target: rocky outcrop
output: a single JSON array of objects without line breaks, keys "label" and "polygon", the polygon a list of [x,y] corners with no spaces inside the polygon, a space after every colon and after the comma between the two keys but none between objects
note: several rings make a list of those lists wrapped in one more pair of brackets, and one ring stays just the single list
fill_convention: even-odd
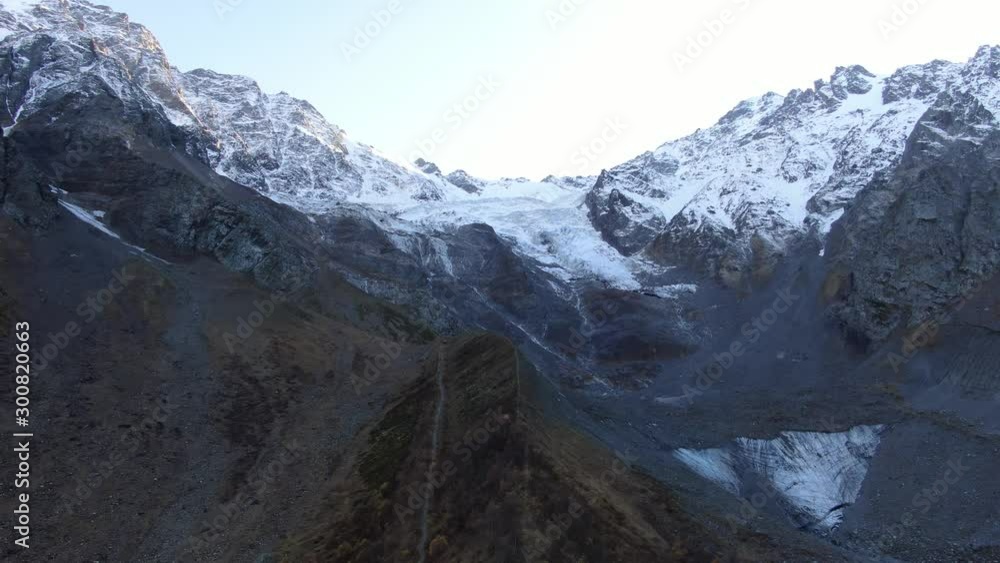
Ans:
[{"label": "rocky outcrop", "polygon": [[50,225],[57,215],[56,198],[48,187],[44,177],[32,163],[20,157],[18,146],[5,137],[3,141],[3,150],[0,156],[0,211],[14,219],[19,225],[36,230],[43,230]]},{"label": "rocky outcrop", "polygon": [[661,213],[627,196],[620,189],[612,188],[605,197],[605,186],[611,181],[606,171],[600,175],[594,188],[586,195],[585,202],[589,210],[588,216],[595,229],[601,233],[603,239],[623,254],[629,256],[637,253],[653,240],[666,224]]},{"label": "rocky outcrop", "polygon": [[943,94],[916,125],[898,169],[881,176],[863,191],[832,232],[828,260],[838,299],[831,310],[849,328],[875,343],[886,339],[896,329],[916,326],[961,299],[979,284],[996,273],[1000,262],[1000,232],[996,227],[1000,219],[1000,176],[997,165],[1000,154],[1000,136],[995,115],[975,97],[962,91]]},{"label": "rocky outcrop", "polygon": [[306,210],[325,210],[344,198],[435,201],[462,191],[441,178],[393,162],[366,145],[350,140],[342,129],[330,123],[310,104],[284,93],[266,94],[249,78],[200,69],[184,73],[171,66],[163,50],[149,30],[130,21],[126,15],[79,0],[42,0],[39,7],[23,10],[0,9],[0,25],[4,48],[0,50],[0,71],[7,85],[0,95],[0,122],[6,130],[17,129],[17,123],[69,93],[105,90],[120,103],[163,118],[149,123],[171,128],[176,146],[222,175]]},{"label": "rocky outcrop", "polygon": [[[608,170],[589,201],[606,202],[617,189],[616,198],[640,199],[656,218],[647,224],[663,231],[652,238],[646,254],[663,265],[686,265],[736,286],[768,272],[802,240],[823,241],[831,225],[854,200],[860,190],[881,174],[896,168],[917,122],[943,91],[965,91],[990,110],[1000,97],[996,84],[997,48],[983,48],[966,64],[939,62],[902,68],[889,77],[878,77],[859,66],[839,67],[829,80],[819,80],[812,89],[792,91],[785,96],[770,94],[741,103],[714,126],[665,145],[630,162]],[[591,214],[591,218],[600,232],[642,232],[641,226],[631,226],[627,212]],[[619,242],[617,246],[633,252],[634,247]]]},{"label": "rocky outcrop", "polygon": [[47,104],[22,117],[4,142],[8,160],[5,191],[9,192],[4,210],[36,224],[57,209],[55,193],[62,193],[89,210],[99,213],[107,227],[130,243],[173,261],[202,256],[211,257],[234,271],[247,274],[268,290],[283,290],[306,283],[316,266],[304,242],[312,236],[303,215],[216,176],[209,168],[173,148],[184,145],[184,134],[142,96],[120,99],[92,79],[84,77],[81,90],[51,90],[46,93]]},{"label": "rocky outcrop", "polygon": [[483,181],[472,176],[463,170],[457,170],[445,176],[449,181],[468,193],[472,194],[479,193],[483,188],[485,183]]},{"label": "rocky outcrop", "polygon": [[[844,67],[811,89],[744,101],[711,127],[591,178],[481,180],[461,171],[445,176],[434,164],[398,165],[353,140],[303,100],[263,93],[253,80],[201,70],[183,73],[173,69],[148,31],[114,12],[76,0],[49,0],[28,15],[0,10],[3,149],[0,188],[0,334],[14,316],[60,323],[126,262],[139,279],[59,357],[40,388],[58,446],[89,461],[108,455],[100,445],[79,438],[135,424],[147,398],[168,394],[185,415],[159,429],[140,460],[116,468],[124,487],[78,500],[81,513],[109,515],[98,523],[43,510],[56,550],[91,560],[235,560],[308,557],[411,561],[425,543],[439,559],[478,561],[488,554],[530,559],[616,561],[679,559],[834,561],[872,553],[867,531],[892,526],[953,459],[975,468],[935,510],[899,535],[903,549],[877,549],[900,560],[930,544],[929,560],[985,560],[997,550],[987,533],[997,502],[995,431],[994,332],[990,321],[954,328],[898,381],[867,355],[851,355],[823,312],[872,344],[946,309],[998,271],[997,49],[983,48],[969,64],[934,63],[878,79],[860,67]],[[396,519],[428,477],[428,447],[468,446],[488,402],[504,409],[509,426],[481,444],[423,512],[429,542],[413,542],[416,526]],[[233,524],[206,541],[201,517],[252,491],[254,469],[268,464],[279,441],[304,436],[310,452]],[[42,456],[55,487],[40,494],[74,494],[80,465],[62,456]],[[635,468],[605,479],[617,465],[604,446],[636,448]],[[269,293],[303,289],[287,303],[259,305]],[[796,526],[833,534],[836,546],[795,530]],[[827,272],[816,253],[839,215],[825,250]],[[822,272],[829,301],[815,300]],[[193,558],[179,546],[200,536]],[[966,308],[987,317],[992,303]],[[60,326],[43,327],[54,346]],[[756,486],[772,499],[759,506]]]},{"label": "rocky outcrop", "polygon": [[285,93],[265,94],[252,79],[200,69],[178,75],[179,87],[198,121],[209,133],[214,142],[206,162],[222,175],[307,211],[324,211],[343,199],[386,199],[441,200],[454,188],[433,171],[420,171],[405,167],[381,156],[370,147],[351,140],[342,129],[326,120],[314,106]]}]

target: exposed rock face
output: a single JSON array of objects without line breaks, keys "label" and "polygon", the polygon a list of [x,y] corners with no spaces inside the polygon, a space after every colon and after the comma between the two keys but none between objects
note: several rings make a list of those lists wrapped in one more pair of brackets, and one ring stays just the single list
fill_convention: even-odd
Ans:
[{"label": "exposed rock face", "polygon": [[[872,87],[870,79],[877,77],[866,69],[858,65],[848,67],[839,67],[836,69],[829,87],[832,97],[842,100],[846,99],[851,95],[856,95],[865,94],[871,91]],[[823,91],[825,85],[818,85],[816,90]]]},{"label": "exposed rock face", "polygon": [[0,106],[0,122],[7,130],[66,93],[106,90],[122,103],[150,115],[161,115],[160,125],[183,133],[183,137],[174,139],[188,154],[236,182],[267,193],[277,199],[292,199],[300,209],[325,209],[342,199],[436,200],[461,191],[441,178],[402,166],[376,153],[371,147],[349,140],[342,129],[328,122],[308,103],[285,94],[265,95],[252,79],[199,69],[185,74],[172,67],[157,41],[146,27],[132,23],[125,15],[78,0],[43,0],[35,9],[19,12],[1,9],[7,37],[0,69],[10,79]]},{"label": "exposed rock face", "polygon": [[5,138],[3,142],[3,151],[0,157],[0,171],[2,171],[2,186],[0,186],[0,210],[21,225],[36,230],[43,230],[51,224],[57,214],[56,198],[46,184],[44,178],[33,164],[22,157],[17,146]]},{"label": "exposed rock face", "polygon": [[[359,208],[343,206],[317,219],[317,223],[329,247],[323,251],[335,260],[349,277],[370,292],[426,312],[428,317],[439,317],[441,310],[446,310],[467,324],[492,327],[507,324],[518,326],[516,338],[531,338],[554,330],[564,323],[580,323],[579,314],[560,293],[569,291],[561,281],[547,273],[534,261],[519,254],[487,224],[469,224],[450,231],[416,233],[391,218]],[[436,307],[429,307],[429,301],[437,301]]]},{"label": "exposed rock face", "polygon": [[[0,334],[25,307],[30,318],[60,318],[106,278],[122,257],[147,276],[60,366],[62,377],[45,378],[46,407],[72,438],[94,426],[136,423],[115,409],[120,402],[165,390],[183,401],[186,421],[161,432],[147,459],[177,461],[125,468],[136,498],[93,495],[86,511],[123,515],[96,525],[119,540],[110,553],[87,549],[87,560],[182,560],[176,542],[200,531],[195,518],[246,489],[248,469],[267,463],[275,440],[308,435],[317,458],[292,469],[279,490],[224,534],[225,556],[209,545],[197,560],[255,560],[251,548],[293,548],[298,556],[412,559],[414,526],[396,521],[387,500],[407,502],[406,483],[426,481],[430,358],[448,362],[445,444],[462,444],[485,404],[526,407],[529,433],[501,432],[436,498],[429,525],[449,539],[442,560],[501,553],[517,560],[514,546],[540,543],[539,557],[632,562],[678,552],[677,559],[855,560],[873,553],[863,530],[893,525],[921,489],[941,477],[923,458],[972,459],[979,473],[962,481],[922,528],[902,531],[902,549],[877,549],[888,557],[920,550],[929,527],[954,535],[934,544],[928,560],[989,560],[1000,547],[992,528],[1000,487],[996,482],[995,334],[988,323],[946,335],[894,389],[871,357],[851,358],[824,311],[872,344],[935,314],[998,271],[998,50],[984,47],[969,64],[931,63],[878,79],[860,67],[842,68],[812,89],[744,101],[715,125],[594,177],[482,180],[460,171],[444,176],[434,164],[399,165],[354,142],[304,101],[263,93],[252,80],[201,70],[179,74],[147,31],[118,14],[77,0],[48,0],[29,14],[0,10],[3,147],[0,177]],[[307,296],[280,310],[235,356],[220,337],[270,292],[300,288]],[[746,528],[719,534],[762,478],[779,498]],[[597,474],[614,463],[607,450],[636,446],[638,468],[593,497]],[[538,537],[552,523],[560,524],[576,496],[587,506],[558,542]],[[837,546],[796,530],[798,526],[836,536]],[[818,431],[817,409],[839,419],[822,433]],[[70,484],[77,467],[42,472]],[[833,223],[825,264],[815,254]],[[448,351],[429,349],[447,333],[455,338]],[[825,273],[832,303],[816,300]],[[75,530],[56,539],[66,547],[85,533]],[[54,528],[80,520],[50,513]],[[82,271],[89,282],[60,288]],[[85,444],[68,437],[64,444],[76,454]],[[971,331],[973,346],[954,353]]]},{"label": "exposed rock face", "polygon": [[[252,79],[200,70],[183,73],[172,67],[150,32],[120,14],[76,0],[48,0],[29,12],[1,10],[9,44],[0,61],[10,80],[0,111],[2,124],[12,132],[20,121],[66,92],[111,91],[133,116],[160,115],[148,124],[162,129],[146,133],[179,147],[220,174],[306,212],[325,212],[343,200],[408,208],[420,203],[445,205],[473,198],[536,198],[548,205],[565,199],[563,192],[586,190],[587,219],[608,246],[627,258],[649,258],[663,266],[686,265],[737,288],[766,278],[791,247],[804,240],[822,241],[828,229],[866,184],[898,163],[913,125],[940,93],[952,88],[968,91],[990,110],[1000,105],[996,88],[997,48],[984,48],[967,64],[936,62],[901,69],[889,77],[878,78],[859,66],[837,68],[831,79],[817,81],[814,88],[781,96],[773,93],[741,103],[714,126],[665,145],[592,178],[549,178],[538,184],[521,179],[490,182],[459,171],[446,175],[431,162],[424,169],[398,164],[350,138],[308,103],[283,94],[265,94]],[[574,241],[534,241],[536,247],[566,247]],[[621,276],[603,281],[621,285]],[[558,252],[549,258],[566,261]]]},{"label": "exposed rock face", "polygon": [[[5,108],[21,108],[5,116],[5,209],[31,224],[43,225],[57,207],[54,191],[68,192],[84,208],[99,213],[107,227],[133,244],[174,260],[208,255],[237,272],[247,273],[263,287],[276,290],[307,281],[316,264],[303,243],[302,215],[218,177],[189,153],[201,154],[204,138],[172,123],[168,113],[179,110],[151,98],[146,88],[174,92],[162,85],[174,75],[159,58],[149,62],[149,55],[161,52],[148,32],[111,12],[82,3],[54,2],[34,11],[48,25],[68,18],[74,25],[62,23],[55,30],[16,35],[4,41],[10,47],[0,59],[0,73],[11,87],[3,95]],[[106,37],[109,44],[80,50],[83,36],[95,41]],[[149,83],[143,88],[140,76],[148,77]],[[134,55],[141,64],[125,59]]]},{"label": "exposed rock face", "polygon": [[483,181],[473,177],[463,170],[457,170],[447,175],[447,179],[453,184],[466,191],[466,192],[474,194],[480,192],[484,185]]},{"label": "exposed rock face", "polygon": [[893,169],[899,162],[909,136],[920,117],[942,92],[955,88],[966,90],[988,108],[996,105],[998,97],[995,74],[996,48],[984,48],[966,65],[938,62],[901,69],[890,77],[878,78],[861,67],[839,67],[829,81],[818,81],[813,89],[792,91],[786,96],[771,94],[741,103],[712,127],[666,145],[631,162],[610,170],[594,189],[597,201],[606,200],[613,189],[632,199],[641,197],[646,208],[660,212],[658,219],[668,222],[663,232],[648,248],[648,255],[660,263],[692,265],[730,285],[755,277],[803,239],[823,239],[830,225],[854,199],[859,191],[880,173]]},{"label": "exposed rock face", "polygon": [[[217,177],[201,164],[173,154],[145,135],[145,123],[131,124],[121,119],[113,100],[99,92],[91,97],[75,96],[53,105],[50,111],[40,110],[19,123],[18,130],[5,140],[5,148],[18,158],[8,158],[7,185],[12,192],[9,205],[16,207],[26,194],[37,193],[34,213],[44,213],[56,205],[56,197],[44,195],[58,188],[80,199],[90,210],[99,211],[107,227],[134,244],[169,259],[184,259],[202,255],[212,257],[232,270],[250,275],[264,288],[282,290],[307,283],[316,266],[302,239],[309,237],[302,215]],[[64,168],[66,139],[76,139],[83,152],[70,169]],[[120,126],[109,131],[95,125],[102,123]],[[85,140],[77,136],[79,131],[89,131]],[[169,123],[151,130],[170,129]]]},{"label": "exposed rock face", "polygon": [[911,328],[927,320],[996,273],[1000,259],[1000,232],[996,227],[1000,218],[1000,176],[997,165],[1000,154],[1000,136],[995,115],[971,94],[958,92],[942,95],[916,126],[898,169],[876,180],[862,192],[837,226],[831,240],[830,264],[839,281],[841,301],[834,306],[835,313],[846,325],[872,341],[883,341],[895,328]]},{"label": "exposed rock face", "polygon": [[660,213],[625,195],[619,189],[613,189],[604,197],[604,186],[609,180],[608,173],[604,171],[598,179],[596,185],[587,195],[585,201],[589,210],[589,217],[592,223],[606,241],[624,255],[632,255],[641,250],[652,241],[665,225],[665,221]]},{"label": "exposed rock face", "polygon": [[435,175],[442,175],[442,171],[440,169],[435,163],[427,161],[422,158],[418,158],[414,163],[419,169],[428,174]]},{"label": "exposed rock face", "polygon": [[594,184],[597,178],[590,176],[558,177],[551,175],[541,180],[544,182],[551,183],[566,188],[582,190],[589,190]]},{"label": "exposed rock face", "polygon": [[394,198],[424,200],[443,199],[452,187],[432,170],[411,170],[382,157],[370,147],[351,141],[342,129],[328,122],[311,104],[282,93],[271,95],[263,93],[255,82],[245,77],[219,74],[204,69],[179,74],[182,92],[200,124],[209,131],[215,143],[207,162],[218,172],[240,183],[274,195],[276,199],[292,201],[301,209],[327,210],[337,200]]}]

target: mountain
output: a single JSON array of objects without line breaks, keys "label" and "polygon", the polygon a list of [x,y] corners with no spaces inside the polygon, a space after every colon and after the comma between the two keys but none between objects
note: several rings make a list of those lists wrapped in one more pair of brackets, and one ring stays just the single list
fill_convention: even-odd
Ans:
[{"label": "mountain", "polygon": [[453,185],[387,159],[368,146],[351,141],[343,130],[325,120],[311,105],[286,94],[266,95],[253,80],[199,69],[185,73],[171,66],[161,46],[146,28],[105,7],[74,1],[44,1],[33,7],[3,13],[7,35],[17,30],[33,31],[12,40],[16,49],[32,53],[28,58],[13,62],[24,76],[25,91],[10,96],[5,118],[11,128],[42,106],[46,99],[68,90],[84,90],[87,85],[109,89],[162,114],[189,139],[185,151],[228,178],[279,198],[288,198],[300,206],[321,209],[343,199],[438,199],[460,193]]},{"label": "mountain", "polygon": [[[845,298],[834,312],[850,329],[872,341],[883,341],[896,330],[934,323],[953,303],[964,300],[1000,267],[1000,247],[996,227],[1000,212],[996,201],[998,178],[996,166],[998,145],[996,109],[983,104],[989,102],[965,89],[941,94],[920,119],[893,174],[879,176],[857,195],[857,200],[838,225],[831,250],[832,284]],[[992,51],[994,74],[998,66],[1000,51]]]},{"label": "mountain", "polygon": [[733,286],[744,285],[792,245],[808,237],[821,244],[831,225],[871,180],[899,164],[908,140],[918,121],[943,93],[968,92],[993,113],[999,109],[994,70],[1000,50],[986,47],[965,65],[939,61],[900,69],[890,76],[879,77],[858,66],[838,68],[828,81],[819,80],[811,90],[795,90],[783,96],[772,93],[741,103],[714,125],[605,172],[587,200],[592,218],[606,240],[627,254],[647,249],[653,258],[664,263],[682,262],[693,265]]},{"label": "mountain", "polygon": [[[747,100],[710,127],[591,177],[485,179],[461,170],[446,174],[431,162],[397,163],[347,136],[305,101],[263,91],[249,78],[173,68],[151,32],[122,14],[79,0],[46,0],[0,9],[0,126],[0,337],[17,321],[30,320],[34,345],[32,427],[45,442],[32,492],[35,557],[56,561],[762,561],[1000,561],[1000,485],[993,474],[1000,459],[997,274],[1000,47],[984,47],[967,63],[931,62],[881,77],[851,65],[807,90]],[[9,546],[5,558],[30,560]]]}]

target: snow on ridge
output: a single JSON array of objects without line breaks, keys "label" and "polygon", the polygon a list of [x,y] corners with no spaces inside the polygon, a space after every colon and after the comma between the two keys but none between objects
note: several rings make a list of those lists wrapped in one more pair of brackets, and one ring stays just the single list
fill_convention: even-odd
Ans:
[{"label": "snow on ridge", "polygon": [[[485,180],[454,173],[458,185],[445,176],[396,161],[352,139],[307,102],[283,93],[267,94],[250,78],[199,70],[182,73],[170,65],[154,35],[122,14],[78,0],[43,0],[44,9],[22,10],[29,2],[18,1],[18,17],[76,47],[81,59],[80,76],[96,76],[123,97],[140,96],[160,106],[168,119],[206,145],[199,156],[219,173],[307,213],[323,213],[342,201],[389,209],[420,224],[457,225],[464,221],[484,222],[565,277],[596,276],[622,288],[638,288],[637,274],[648,265],[622,256],[599,236],[577,199],[584,189],[593,189],[596,178],[547,178],[539,183],[521,179]],[[626,214],[633,223],[664,224],[682,213],[691,229],[706,223],[738,234],[757,233],[777,244],[818,224],[821,235],[836,215],[875,174],[898,161],[908,135],[937,93],[955,85],[971,88],[991,110],[1000,107],[993,67],[998,49],[982,49],[968,64],[934,63],[901,69],[889,77],[875,77],[860,67],[840,67],[828,81],[817,81],[814,90],[794,90],[785,96],[769,93],[741,102],[714,125],[669,143],[609,170],[605,190],[617,189],[640,205]],[[44,66],[30,78],[30,93],[12,113],[17,117],[34,109],[32,101],[62,82]],[[13,24],[0,15],[0,27]]]},{"label": "snow on ridge", "polygon": [[0,8],[0,9],[5,10],[17,16],[23,17],[35,6],[39,3],[38,0],[4,0]]},{"label": "snow on ridge", "polygon": [[[741,102],[715,125],[661,146],[653,152],[611,169],[602,193],[618,190],[634,200],[662,213],[660,220],[668,222],[679,214],[685,216],[687,228],[696,230],[705,222],[741,236],[765,235],[781,247],[789,237],[808,232],[811,224],[821,222],[844,206],[876,173],[895,164],[905,148],[905,141],[932,101],[910,93],[888,101],[884,93],[891,78],[875,76],[860,67],[840,67],[829,81],[817,81],[815,90],[794,90],[786,96],[771,93]],[[948,85],[947,75],[937,77],[926,88],[942,92]]]},{"label": "snow on ridge", "polygon": [[553,201],[528,197],[498,197],[470,198],[460,201],[424,203],[395,211],[399,219],[424,228],[447,229],[471,223],[485,223],[494,228],[498,235],[510,241],[519,252],[533,258],[554,275],[566,282],[579,278],[599,278],[620,289],[639,290],[641,286],[636,274],[646,267],[641,261],[623,256],[605,242],[591,225],[582,202],[584,195],[576,191]]},{"label": "snow on ridge", "polygon": [[[156,37],[146,27],[131,22],[127,15],[80,0],[43,0],[26,10],[28,3],[21,3],[19,12],[0,11],[0,25],[6,32],[2,39],[10,49],[28,48],[41,34],[55,40],[47,47],[49,54],[30,78],[35,91],[33,97],[20,102],[14,112],[20,114],[36,110],[29,102],[50,90],[81,82],[89,78],[97,78],[120,96],[130,99],[140,93],[151,102],[159,105],[175,121],[193,121],[193,117],[176,87],[176,75]],[[68,72],[72,61],[77,64],[77,72]]]},{"label": "snow on ridge", "polygon": [[[714,126],[677,140],[612,169],[608,190],[617,189],[665,222],[684,213],[692,230],[705,222],[738,233],[755,233],[780,246],[789,238],[818,226],[817,235],[824,236],[846,205],[878,172],[896,164],[905,147],[906,139],[933,100],[916,87],[894,100],[888,93],[899,80],[900,71],[891,76],[875,76],[860,67],[840,67],[829,81],[817,81],[815,90],[792,91],[786,97],[772,92],[740,103]],[[575,187],[551,178],[536,183],[522,179],[485,180],[459,172],[448,175],[470,185],[474,193],[430,198],[415,205],[411,199],[359,196],[351,201],[386,205],[403,219],[437,227],[477,222],[489,224],[525,254],[556,267],[553,272],[566,279],[582,276],[596,277],[624,289],[639,289],[637,274],[649,265],[623,257],[596,233],[579,201],[574,202]],[[953,83],[957,74],[950,67],[928,68],[924,90],[944,91]],[[631,220],[644,223],[658,219],[628,209]],[[430,179],[449,178],[428,173]]]},{"label": "snow on ridge", "polygon": [[[463,197],[465,192],[445,181],[396,163],[365,145],[349,141],[339,127],[328,122],[312,105],[282,92],[270,95],[263,93],[252,79],[199,69],[184,73],[171,66],[156,37],[143,26],[132,23],[127,15],[81,1],[42,0],[41,7],[13,13],[8,10],[0,12],[0,29],[7,29],[6,41],[31,41],[36,31],[56,38],[56,47],[67,43],[71,48],[60,50],[57,62],[47,63],[30,78],[35,98],[67,81],[60,77],[68,55],[77,57],[80,72],[67,80],[80,81],[94,75],[123,98],[134,98],[137,94],[160,107],[169,121],[199,139],[207,140],[207,160],[218,173],[269,195],[281,194],[284,201],[302,210],[319,212],[342,200],[370,201],[427,200]],[[24,116],[36,109],[27,99],[8,113]]]}]

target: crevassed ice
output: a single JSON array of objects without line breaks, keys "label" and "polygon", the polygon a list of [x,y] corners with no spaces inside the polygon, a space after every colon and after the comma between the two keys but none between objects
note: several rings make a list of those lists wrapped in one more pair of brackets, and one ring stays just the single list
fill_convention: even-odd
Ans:
[{"label": "crevassed ice", "polygon": [[843,519],[843,510],[856,501],[885,427],[879,426],[859,426],[842,433],[786,432],[773,439],[758,439],[740,438],[728,447],[702,450],[680,449],[674,452],[674,457],[700,476],[739,496],[763,487],[776,492],[785,502],[781,503],[798,525],[828,531],[837,527]]}]

